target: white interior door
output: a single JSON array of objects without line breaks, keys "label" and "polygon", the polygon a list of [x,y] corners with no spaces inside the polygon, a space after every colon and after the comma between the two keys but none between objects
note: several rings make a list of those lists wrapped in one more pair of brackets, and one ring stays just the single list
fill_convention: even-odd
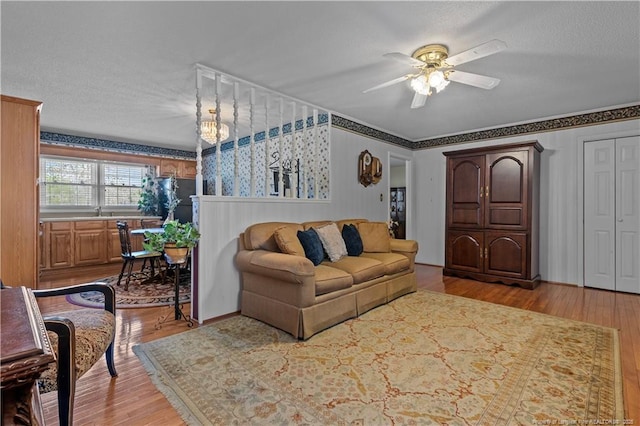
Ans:
[{"label": "white interior door", "polygon": [[625,138],[597,141],[585,143],[584,152],[584,243],[585,286],[628,292],[640,293],[640,141],[640,137]]},{"label": "white interior door", "polygon": [[584,152],[584,244],[585,286],[614,290],[615,286],[615,166],[615,140],[604,140],[585,143]]},{"label": "white interior door", "polygon": [[640,293],[640,176],[640,136],[636,137],[616,139],[616,276],[616,290],[627,292]]}]

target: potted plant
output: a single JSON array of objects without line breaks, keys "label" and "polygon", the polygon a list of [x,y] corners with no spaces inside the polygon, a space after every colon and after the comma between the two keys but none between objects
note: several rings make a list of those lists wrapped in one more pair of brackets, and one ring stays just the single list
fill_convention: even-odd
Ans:
[{"label": "potted plant", "polygon": [[164,231],[160,233],[145,232],[145,237],[147,241],[143,243],[145,249],[151,251],[164,252],[166,260],[172,264],[185,263],[189,255],[192,248],[196,246],[200,237],[199,231],[195,228],[191,222],[182,223],[177,220],[171,220],[166,222],[163,226]]},{"label": "potted plant", "polygon": [[149,168],[147,168],[147,171],[142,180],[142,188],[138,202],[138,210],[142,212],[144,215],[151,216],[156,216],[159,212],[159,202],[160,204],[158,189],[158,185],[153,176]]}]

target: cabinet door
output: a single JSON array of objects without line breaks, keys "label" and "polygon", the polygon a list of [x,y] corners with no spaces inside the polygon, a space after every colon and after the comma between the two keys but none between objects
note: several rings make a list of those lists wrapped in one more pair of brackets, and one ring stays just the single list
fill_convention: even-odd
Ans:
[{"label": "cabinet door", "polygon": [[484,220],[483,197],[484,175],[484,165],[485,157],[482,155],[460,158],[453,158],[448,163],[447,208],[448,227],[466,227],[479,228],[483,227]]},{"label": "cabinet door", "polygon": [[527,233],[517,233],[506,231],[486,231],[485,236],[485,273],[515,278],[527,278]]},{"label": "cabinet door", "polygon": [[160,163],[159,170],[159,176],[164,177],[168,177],[174,175],[180,178],[181,172],[181,161],[172,159],[162,159]]},{"label": "cabinet door", "polygon": [[483,259],[484,235],[482,231],[448,231],[446,241],[446,268],[474,272],[483,272]]},{"label": "cabinet door", "polygon": [[195,179],[196,177],[196,162],[194,161],[184,161],[182,164],[182,172],[180,177],[185,178]]},{"label": "cabinet door", "polygon": [[108,241],[107,254],[107,258],[108,262],[118,262],[122,260],[121,253],[121,247],[119,235],[119,230],[108,229],[107,234]]},{"label": "cabinet door", "polygon": [[103,230],[75,230],[75,254],[74,259],[75,265],[85,265],[105,263],[107,258],[107,245],[106,230],[102,229]]},{"label": "cabinet door", "polygon": [[485,183],[485,223],[488,228],[526,229],[527,225],[528,169],[528,151],[513,151],[515,152],[487,154],[486,159],[487,163]]},{"label": "cabinet door", "polygon": [[49,250],[48,248],[49,256],[49,267],[54,268],[68,267],[73,266],[72,241],[72,234],[71,230],[53,231],[53,230],[48,234]]}]

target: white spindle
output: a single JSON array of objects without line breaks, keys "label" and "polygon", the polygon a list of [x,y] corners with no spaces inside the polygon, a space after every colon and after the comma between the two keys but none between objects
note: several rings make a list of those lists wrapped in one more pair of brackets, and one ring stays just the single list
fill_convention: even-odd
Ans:
[{"label": "white spindle", "polygon": [[250,90],[250,197],[256,197],[256,175],[255,142],[255,132],[254,128],[255,114],[255,88],[252,87]]},{"label": "white spindle", "polygon": [[303,105],[302,110],[303,123],[302,132],[302,137],[301,137],[303,146],[302,148],[303,152],[302,157],[300,162],[300,166],[299,170],[303,180],[302,191],[302,198],[308,198],[308,185],[307,168],[308,148],[307,125],[308,111],[306,105]]},{"label": "white spindle", "polygon": [[297,162],[297,154],[295,133],[296,129],[296,101],[291,103],[292,108],[291,125],[291,173],[290,178],[291,196],[294,198],[298,198],[298,183],[296,166]]},{"label": "white spindle", "polygon": [[270,195],[269,190],[270,175],[269,162],[269,126],[268,113],[269,95],[265,93],[265,135],[264,140],[265,162],[265,170],[264,193],[265,198]]},{"label": "white spindle", "polygon": [[313,160],[314,165],[313,170],[314,168],[314,176],[313,180],[314,184],[314,199],[318,199],[319,188],[318,181],[318,134],[319,136],[318,127],[318,111],[315,107],[313,110],[313,126],[314,124],[313,134],[314,156],[313,154],[314,162]]},{"label": "white spindle", "polygon": [[284,107],[284,101],[282,97],[280,97],[279,102],[279,133],[278,144],[279,148],[278,171],[278,184],[279,192],[278,196],[282,198],[285,193],[284,187],[283,170],[283,158],[284,160],[283,145]]},{"label": "white spindle", "polygon": [[239,150],[238,143],[239,139],[238,128],[238,110],[239,88],[239,82],[234,82],[233,100],[234,118],[234,171],[233,194],[235,196],[239,196],[240,183],[239,180]]},{"label": "white spindle", "polygon": [[196,146],[196,195],[201,196],[204,192],[203,187],[202,164],[202,150],[201,127],[201,115],[202,117],[201,108],[201,94],[200,96],[201,79],[199,70],[198,69],[196,79],[197,80],[196,87],[196,133],[197,137]]},{"label": "white spindle", "polygon": [[216,176],[215,195],[218,196],[224,195],[222,193],[222,177],[221,168],[222,154],[220,138],[220,104],[221,82],[222,77],[219,73],[215,73],[215,95],[216,115],[215,119],[217,128],[216,133]]}]

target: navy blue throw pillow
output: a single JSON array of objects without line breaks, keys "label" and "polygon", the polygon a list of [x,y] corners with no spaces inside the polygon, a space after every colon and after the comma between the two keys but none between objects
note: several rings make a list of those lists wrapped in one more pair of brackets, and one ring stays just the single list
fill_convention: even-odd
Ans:
[{"label": "navy blue throw pillow", "polygon": [[324,257],[324,251],[321,240],[316,232],[313,228],[311,228],[305,231],[298,231],[297,236],[300,242],[303,247],[306,257],[312,261],[315,266],[319,265],[323,261]]},{"label": "navy blue throw pillow", "polygon": [[342,229],[342,236],[345,242],[347,250],[349,256],[359,256],[363,251],[363,243],[358,230],[355,225],[351,224],[345,224]]}]

